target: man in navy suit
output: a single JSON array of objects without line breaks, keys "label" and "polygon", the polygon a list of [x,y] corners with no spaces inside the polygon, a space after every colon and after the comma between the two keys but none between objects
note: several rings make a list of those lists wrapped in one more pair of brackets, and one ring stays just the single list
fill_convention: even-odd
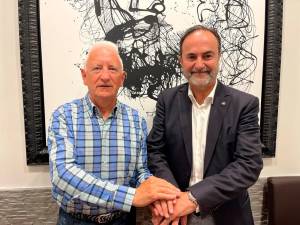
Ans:
[{"label": "man in navy suit", "polygon": [[153,215],[152,222],[156,224],[180,224],[231,225],[254,225],[247,189],[257,181],[263,165],[261,155],[260,129],[258,123],[259,99],[251,95],[226,86],[219,82],[217,78],[221,53],[221,39],[215,30],[199,25],[187,30],[180,42],[180,61],[183,73],[188,82],[177,87],[166,90],[159,97],[152,129],[147,139],[149,168],[155,175],[164,179],[181,189],[181,196],[175,201],[158,201],[153,204],[152,211]]}]

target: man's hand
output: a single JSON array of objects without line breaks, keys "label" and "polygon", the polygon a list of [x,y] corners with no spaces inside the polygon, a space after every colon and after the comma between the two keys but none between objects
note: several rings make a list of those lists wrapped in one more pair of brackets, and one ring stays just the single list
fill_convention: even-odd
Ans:
[{"label": "man's hand", "polygon": [[[152,220],[153,225],[160,225],[160,223],[164,221],[165,218],[169,218],[172,213],[173,215],[174,210],[174,206],[176,203],[176,199],[174,200],[167,200],[169,201],[164,200],[160,200],[156,201],[150,205],[150,208],[152,213],[152,217],[151,222]],[[176,219],[178,225],[179,219],[180,218]],[[184,225],[187,223],[182,223],[182,225]]]},{"label": "man's hand", "polygon": [[187,225],[187,215],[185,216],[183,216],[179,218],[177,218],[173,220],[171,225],[179,225],[179,221],[180,221],[180,225]]},{"label": "man's hand", "polygon": [[[155,207],[153,203],[152,205],[149,206],[151,210],[151,221],[153,225],[158,225],[163,221],[165,217],[158,212]],[[157,202],[159,202],[158,200]]]},{"label": "man's hand", "polygon": [[173,215],[174,209],[173,210],[175,202],[176,204],[176,199],[172,200],[158,200],[151,204],[150,207],[152,215],[152,221],[153,225],[159,225],[164,219],[165,218],[169,218],[172,213]]},{"label": "man's hand", "polygon": [[133,206],[138,207],[143,207],[149,205],[155,201],[158,200],[173,200],[179,197],[180,191],[180,190],[175,187],[175,186],[164,180],[153,176],[151,176],[140,185],[136,190],[136,192],[133,201]]},{"label": "man's hand", "polygon": [[178,225],[179,221],[180,220],[182,224],[186,224],[187,220],[187,216],[195,211],[197,207],[196,204],[189,200],[187,192],[181,192],[179,198],[176,200],[176,204],[174,206],[174,210],[173,214],[171,214],[169,218],[165,218],[160,224],[161,225],[169,225],[172,221],[172,225]]},{"label": "man's hand", "polygon": [[165,218],[161,216],[157,216],[152,213],[152,217],[151,222],[152,220],[153,225],[159,225],[164,224],[168,221],[167,225],[168,224],[171,223],[173,225],[179,225],[179,221],[180,221],[180,225],[187,225],[187,215],[185,216],[179,217],[181,218],[176,218],[172,221],[168,219],[165,221]]},{"label": "man's hand", "polygon": [[151,209],[153,210],[154,215],[159,216],[159,215],[164,217],[169,218],[169,215],[172,214],[173,214],[174,210],[175,209],[173,209],[176,202],[176,199],[172,200],[161,200],[155,201],[152,205]]}]

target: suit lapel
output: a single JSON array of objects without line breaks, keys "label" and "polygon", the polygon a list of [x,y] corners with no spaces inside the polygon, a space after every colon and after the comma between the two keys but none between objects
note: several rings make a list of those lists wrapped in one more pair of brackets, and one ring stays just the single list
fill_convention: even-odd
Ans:
[{"label": "suit lapel", "polygon": [[188,96],[188,85],[186,84],[187,85],[183,85],[179,91],[179,107],[178,109],[180,117],[180,126],[184,141],[188,162],[191,167],[192,163],[192,105],[190,100]]},{"label": "suit lapel", "polygon": [[218,82],[214,98],[214,101],[211,107],[209,118],[207,133],[206,145],[204,161],[204,177],[206,173],[208,166],[210,162],[215,149],[215,147],[223,121],[224,116],[230,104],[230,98],[229,94],[227,94],[225,86],[219,82]]}]

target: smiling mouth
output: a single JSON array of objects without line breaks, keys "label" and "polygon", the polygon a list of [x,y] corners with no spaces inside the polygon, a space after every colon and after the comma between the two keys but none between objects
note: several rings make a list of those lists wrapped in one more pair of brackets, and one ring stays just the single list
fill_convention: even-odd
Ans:
[{"label": "smiling mouth", "polygon": [[209,71],[195,71],[190,73],[193,75],[194,74],[210,74]]},{"label": "smiling mouth", "polygon": [[109,88],[113,86],[109,85],[97,85],[97,87],[102,88]]}]

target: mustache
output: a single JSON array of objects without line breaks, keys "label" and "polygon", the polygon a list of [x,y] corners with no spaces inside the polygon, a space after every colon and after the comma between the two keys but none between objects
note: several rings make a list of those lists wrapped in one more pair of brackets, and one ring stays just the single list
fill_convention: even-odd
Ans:
[{"label": "mustache", "polygon": [[208,68],[205,68],[201,69],[193,69],[191,72],[187,73],[186,74],[186,75],[188,79],[191,78],[194,73],[208,73],[210,76],[210,70],[206,69]]},{"label": "mustache", "polygon": [[209,69],[205,68],[201,69],[193,69],[191,72],[191,74],[196,73],[208,73],[211,71]]}]

